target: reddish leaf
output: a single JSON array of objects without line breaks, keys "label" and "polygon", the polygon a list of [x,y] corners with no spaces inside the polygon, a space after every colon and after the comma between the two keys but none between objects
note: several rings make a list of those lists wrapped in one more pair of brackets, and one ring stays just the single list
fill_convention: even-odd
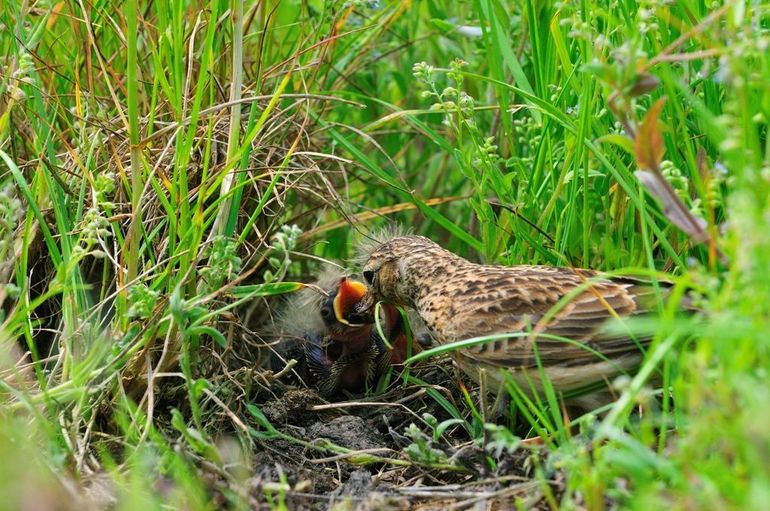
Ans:
[{"label": "reddish leaf", "polygon": [[681,230],[691,237],[696,244],[702,243],[708,239],[707,224],[704,220],[696,217],[688,210],[674,190],[669,184],[660,174],[647,171],[640,170],[635,172],[636,177],[641,181],[651,194],[661,202],[663,207],[663,212],[668,219]]},{"label": "reddish leaf", "polygon": [[663,97],[653,104],[653,105],[647,113],[637,133],[635,144],[635,151],[638,167],[643,170],[657,170],[663,155],[663,139],[658,124],[658,120],[660,112],[667,98]]}]

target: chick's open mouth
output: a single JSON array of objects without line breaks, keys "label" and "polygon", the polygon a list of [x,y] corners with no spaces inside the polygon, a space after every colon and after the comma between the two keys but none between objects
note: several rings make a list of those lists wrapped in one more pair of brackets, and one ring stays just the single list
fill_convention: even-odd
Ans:
[{"label": "chick's open mouth", "polygon": [[365,284],[361,282],[353,280],[343,277],[340,281],[339,290],[333,302],[334,313],[337,321],[342,324],[354,327],[373,323],[374,319],[371,312],[373,301],[368,305],[368,298],[370,294]]}]

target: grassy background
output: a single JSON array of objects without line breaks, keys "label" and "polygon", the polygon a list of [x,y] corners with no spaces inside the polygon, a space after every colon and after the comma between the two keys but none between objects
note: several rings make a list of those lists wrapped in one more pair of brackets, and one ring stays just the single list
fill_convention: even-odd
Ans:
[{"label": "grassy background", "polygon": [[[225,390],[219,370],[243,344],[237,310],[298,288],[316,257],[346,260],[360,234],[394,220],[473,260],[667,272],[698,289],[709,318],[697,326],[663,320],[642,372],[606,417],[585,420],[579,431],[563,428],[558,409],[543,403],[530,407],[528,435],[545,437],[548,465],[534,475],[545,484],[557,468],[567,474],[563,493],[546,496],[544,505],[601,509],[611,501],[638,508],[763,508],[770,499],[770,387],[767,382],[770,287],[770,147],[766,133],[770,115],[770,10],[766,4],[676,2],[393,1],[213,2],[9,1],[0,6],[0,340],[7,355],[2,360],[0,443],[4,460],[26,460],[0,464],[0,491],[10,510],[32,502],[46,507],[77,494],[77,483],[101,473],[114,482],[123,508],[156,507],[164,500],[194,508],[216,507],[197,467],[217,466],[231,489],[221,494],[234,507],[248,506],[243,474],[226,470],[229,450],[215,441],[221,428],[229,431],[246,456],[277,431]],[[700,228],[685,233],[633,173],[645,167],[664,178],[688,212],[704,222],[706,243],[696,244]],[[152,408],[162,385],[172,386],[180,405],[164,418]],[[271,508],[283,508],[281,480],[256,497]],[[652,398],[643,377],[659,372],[668,390]],[[260,351],[247,347],[239,359],[257,365]],[[154,482],[160,472],[175,484],[164,494]],[[17,370],[18,346],[36,362]],[[641,409],[631,421],[623,411]]]}]

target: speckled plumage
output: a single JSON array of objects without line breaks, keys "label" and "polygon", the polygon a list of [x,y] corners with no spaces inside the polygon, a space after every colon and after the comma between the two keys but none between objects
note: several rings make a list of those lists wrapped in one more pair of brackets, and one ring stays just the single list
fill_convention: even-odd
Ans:
[{"label": "speckled plumage", "polygon": [[460,368],[476,380],[481,379],[479,369],[483,369],[495,391],[502,383],[504,378],[499,368],[507,368],[518,383],[527,389],[531,380],[538,386],[539,376],[536,352],[556,390],[569,390],[595,383],[638,365],[641,359],[640,347],[650,341],[650,332],[632,336],[626,331],[610,327],[613,318],[625,318],[646,313],[655,302],[655,287],[638,279],[600,276],[596,271],[544,266],[488,266],[471,263],[422,236],[399,236],[372,245],[365,256],[363,275],[369,286],[371,298],[414,309],[441,344],[478,337],[510,333],[522,335],[499,339],[454,352]]}]

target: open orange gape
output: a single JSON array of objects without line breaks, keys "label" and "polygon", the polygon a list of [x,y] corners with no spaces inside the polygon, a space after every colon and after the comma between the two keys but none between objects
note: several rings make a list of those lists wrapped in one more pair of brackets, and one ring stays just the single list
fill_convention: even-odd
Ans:
[{"label": "open orange gape", "polygon": [[[365,285],[361,282],[342,277],[340,281],[337,293],[332,302],[336,321],[342,324],[350,326],[359,326],[364,324],[373,322],[373,317],[360,317],[357,313],[357,307],[366,295],[367,289]],[[370,319],[370,321],[365,320]]]},{"label": "open orange gape", "polygon": [[[328,332],[322,337],[308,337],[305,351],[310,374],[322,396],[331,396],[341,391],[360,392],[370,387],[394,365],[402,364],[408,355],[408,338],[400,312],[393,305],[383,304],[380,308],[380,330],[376,325],[373,307],[363,311],[361,305],[367,294],[367,289],[364,283],[343,276],[321,308],[321,315]],[[414,343],[413,352],[419,351],[418,343]],[[386,337],[387,342],[381,337],[380,332]]]},{"label": "open orange gape", "polygon": [[[337,321],[352,326],[368,324],[375,325],[375,312],[376,308],[372,306],[367,310],[365,306],[372,300],[367,296],[368,288],[364,283],[344,277],[340,281],[337,295],[334,299],[334,310]],[[410,355],[421,351],[420,343],[414,343],[412,352],[408,353],[408,335],[400,311],[393,305],[381,302],[380,309],[381,316],[380,321],[382,331],[385,335],[390,346],[390,364],[402,364]],[[376,335],[378,342],[384,344],[380,336]],[[377,333],[376,326],[373,330]]]}]

